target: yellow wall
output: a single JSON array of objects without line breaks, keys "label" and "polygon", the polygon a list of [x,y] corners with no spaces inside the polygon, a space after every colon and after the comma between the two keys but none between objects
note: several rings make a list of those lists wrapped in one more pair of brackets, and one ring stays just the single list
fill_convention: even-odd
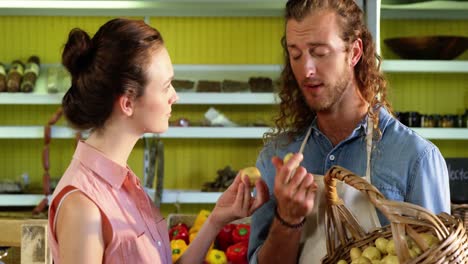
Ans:
[{"label": "yellow wall", "polygon": [[[193,18],[165,17],[163,18],[151,18],[150,23],[161,31],[165,39],[167,47],[175,64],[280,64],[282,53],[280,43],[283,27],[282,18]],[[258,152],[262,145],[262,140],[217,139],[213,140],[207,139],[198,140],[188,139],[165,139],[166,169],[165,188],[176,188],[199,189],[204,182],[215,179],[217,170],[229,165],[236,169],[247,166],[254,165]],[[70,29],[80,27],[92,33],[111,17],[13,17],[5,16],[0,18],[0,61],[8,63],[15,59],[26,60],[31,54],[38,54],[44,63],[59,63],[61,50]],[[468,105],[468,75],[464,74],[401,74],[393,73],[388,75],[390,82],[390,97],[396,111],[416,110],[425,113],[461,113]],[[34,189],[40,189],[42,173],[41,154],[43,143],[41,139],[17,140],[1,139],[0,164],[2,171],[0,179],[15,179],[25,172],[31,176]],[[466,35],[467,21],[382,21],[382,38],[415,33],[434,34],[438,32]],[[0,125],[38,125],[45,124],[58,106],[0,105]],[[235,121],[245,123],[261,120],[270,123],[275,106],[215,106]],[[73,152],[74,140],[53,139],[51,146],[51,176],[57,178],[65,170]],[[445,156],[459,156],[468,157],[468,141],[435,141]],[[174,110],[175,114],[172,120],[183,117],[198,121],[209,106],[175,105]],[[140,140],[130,158],[129,164],[139,176],[143,177],[143,145]],[[395,58],[383,44],[383,54],[385,58]],[[192,207],[184,204],[182,210],[197,210],[204,205]],[[164,205],[164,211],[169,212],[174,210],[173,205]],[[466,59],[468,54],[464,54],[462,58]]]}]

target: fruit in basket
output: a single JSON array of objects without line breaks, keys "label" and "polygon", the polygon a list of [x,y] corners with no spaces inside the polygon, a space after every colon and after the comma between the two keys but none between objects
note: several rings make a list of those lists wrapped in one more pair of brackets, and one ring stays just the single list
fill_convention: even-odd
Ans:
[{"label": "fruit in basket", "polygon": [[361,256],[357,258],[350,263],[353,264],[372,264],[371,260],[370,260],[367,258],[363,256]]},{"label": "fruit in basket", "polygon": [[180,258],[183,253],[187,248],[187,245],[184,240],[180,239],[176,239],[178,240],[172,240],[170,244],[171,247],[172,261],[174,263]]},{"label": "fruit in basket", "polygon": [[367,247],[362,253],[362,256],[367,258],[372,261],[373,260],[380,260],[382,258],[381,253],[376,247],[375,247],[369,246],[371,247]]},{"label": "fruit in basket", "polygon": [[393,239],[390,239],[388,243],[387,244],[386,250],[389,255],[396,255],[395,243]]},{"label": "fruit in basket", "polygon": [[350,250],[350,257],[352,261],[358,258],[362,255],[362,252],[359,248],[355,247]]},{"label": "fruit in basket", "polygon": [[225,251],[229,246],[233,244],[233,237],[232,233],[236,226],[235,224],[227,224],[221,229],[216,238],[217,243],[217,247],[222,250]]},{"label": "fruit in basket", "polygon": [[429,233],[422,233],[420,234],[422,238],[425,241],[429,247],[433,247],[431,246],[438,244],[440,242],[438,238],[433,235]]},{"label": "fruit in basket", "polygon": [[248,262],[247,257],[248,247],[248,243],[246,242],[241,242],[235,244],[228,247],[226,253],[227,258],[230,264],[247,264]]},{"label": "fruit in basket", "polygon": [[260,179],[261,178],[261,174],[259,170],[255,167],[249,167],[242,169],[242,174],[248,176],[250,182],[250,186],[253,187],[255,186],[256,181]]},{"label": "fruit in basket", "polygon": [[211,250],[210,249],[205,258],[205,262],[209,264],[227,264],[227,258],[224,252],[220,250],[214,249]]},{"label": "fruit in basket", "polygon": [[393,255],[389,255],[385,256],[381,261],[381,264],[399,264],[399,261],[397,256]]},{"label": "fruit in basket", "polygon": [[238,224],[235,228],[232,233],[233,242],[235,243],[244,242],[248,242],[250,234],[250,225],[246,224]]},{"label": "fruit in basket", "polygon": [[185,224],[181,223],[175,225],[169,230],[169,234],[170,240],[176,240],[180,239],[185,241],[186,244],[189,244],[189,233],[188,228]]},{"label": "fruit in basket", "polygon": [[385,238],[381,237],[375,240],[375,245],[378,250],[383,254],[386,254],[387,252],[386,248],[389,241]]}]

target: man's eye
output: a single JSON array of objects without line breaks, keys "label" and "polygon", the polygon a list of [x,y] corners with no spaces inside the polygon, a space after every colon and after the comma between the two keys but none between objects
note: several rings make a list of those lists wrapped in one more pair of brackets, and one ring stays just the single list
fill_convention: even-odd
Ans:
[{"label": "man's eye", "polygon": [[291,51],[290,56],[293,60],[296,60],[300,58],[301,54],[297,52],[292,52]]},{"label": "man's eye", "polygon": [[329,54],[329,50],[325,48],[315,48],[312,52],[312,54],[316,56],[321,57],[325,56]]}]

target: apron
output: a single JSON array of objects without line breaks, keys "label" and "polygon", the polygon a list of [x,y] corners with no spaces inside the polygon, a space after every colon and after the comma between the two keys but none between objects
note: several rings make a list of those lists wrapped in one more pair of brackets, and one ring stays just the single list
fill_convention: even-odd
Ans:
[{"label": "apron", "polygon": [[[306,221],[301,236],[301,245],[302,249],[300,253],[299,263],[306,264],[320,263],[321,259],[327,255],[326,242],[325,221],[326,203],[324,181],[324,175],[314,175],[314,179],[318,186],[314,202],[314,210],[306,217]],[[341,197],[345,205],[356,218],[358,222],[363,228],[367,232],[373,228],[380,227],[380,223],[374,206],[364,194],[352,187],[337,180],[337,190],[339,197]],[[367,125],[366,141],[367,163],[365,179],[370,183],[370,163],[372,144],[373,122],[371,118],[368,118]],[[309,137],[305,136],[303,144],[307,141]]]}]

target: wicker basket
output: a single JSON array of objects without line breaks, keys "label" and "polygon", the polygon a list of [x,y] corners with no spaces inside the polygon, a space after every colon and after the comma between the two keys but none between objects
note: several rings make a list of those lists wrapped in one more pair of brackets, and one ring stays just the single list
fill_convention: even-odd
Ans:
[{"label": "wicker basket", "polygon": [[464,224],[465,228],[465,230],[468,230],[468,204],[452,204],[452,215],[461,219]]},{"label": "wicker basket", "polygon": [[[408,203],[387,200],[375,187],[362,178],[343,168],[335,166],[328,171],[324,179],[325,183],[326,197],[328,203],[326,215],[327,255],[322,259],[322,263],[337,263],[340,258],[350,262],[349,253],[352,247],[364,248],[373,244],[378,237],[393,238],[397,255],[400,263],[411,264],[421,263],[426,264],[446,263],[451,264],[461,264],[468,263],[468,237],[462,222],[458,219],[446,213],[442,213],[436,216],[422,207]],[[383,213],[390,220],[390,225],[366,233],[338,196],[336,189],[336,180],[340,180],[365,194],[373,205]],[[411,237],[424,253],[413,259],[410,258],[408,245],[404,236]],[[428,231],[435,235],[440,240],[440,244],[429,248],[422,238],[418,233]]]}]

